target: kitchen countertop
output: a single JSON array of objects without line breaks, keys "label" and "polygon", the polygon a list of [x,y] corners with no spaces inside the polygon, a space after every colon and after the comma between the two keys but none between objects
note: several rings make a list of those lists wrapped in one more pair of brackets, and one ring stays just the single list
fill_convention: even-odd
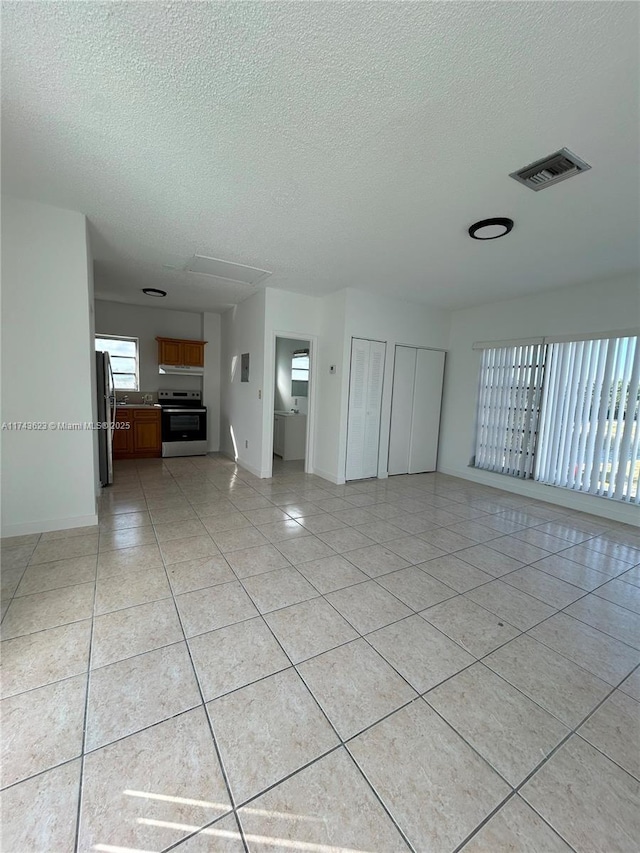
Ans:
[{"label": "kitchen countertop", "polygon": [[136,408],[153,409],[153,408],[158,409],[162,407],[158,404],[132,403],[122,403],[116,402],[117,408],[123,408],[132,409]]}]

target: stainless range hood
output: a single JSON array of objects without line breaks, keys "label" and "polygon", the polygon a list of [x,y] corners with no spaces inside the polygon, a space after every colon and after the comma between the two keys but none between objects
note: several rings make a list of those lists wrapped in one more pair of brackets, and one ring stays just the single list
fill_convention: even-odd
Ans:
[{"label": "stainless range hood", "polygon": [[174,375],[189,375],[200,376],[204,375],[204,368],[195,366],[183,365],[185,366],[175,365],[159,364],[159,373],[167,375],[169,374]]}]

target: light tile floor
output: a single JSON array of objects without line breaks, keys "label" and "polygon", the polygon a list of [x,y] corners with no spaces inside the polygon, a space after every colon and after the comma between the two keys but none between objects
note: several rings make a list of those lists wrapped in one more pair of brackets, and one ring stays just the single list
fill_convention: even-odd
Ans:
[{"label": "light tile floor", "polygon": [[640,531],[436,473],[338,486],[301,472],[299,464],[278,465],[272,481],[261,481],[219,457],[117,463],[115,486],[103,491],[99,527],[11,538],[2,542],[2,714],[3,850],[12,853],[83,851],[297,851],[301,853],[413,851],[487,853],[505,851],[637,853],[640,827]]}]

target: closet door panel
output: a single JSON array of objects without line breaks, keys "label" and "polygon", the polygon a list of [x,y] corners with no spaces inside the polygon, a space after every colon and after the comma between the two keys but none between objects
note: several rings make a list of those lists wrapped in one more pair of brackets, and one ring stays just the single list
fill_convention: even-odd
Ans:
[{"label": "closet door panel", "polygon": [[436,470],[445,352],[423,349],[418,349],[416,359],[411,440],[409,459],[409,473],[431,472]]},{"label": "closet door panel", "polygon": [[395,352],[395,359],[393,385],[388,467],[389,475],[408,473],[411,441],[411,428],[416,364],[416,349],[411,347],[397,346]]},{"label": "closet door panel", "polygon": [[386,344],[371,340],[367,379],[366,410],[363,458],[363,478],[376,477],[378,473],[378,462],[383,382]]},{"label": "closet door panel", "polygon": [[370,341],[358,339],[352,339],[347,434],[346,473],[346,480],[359,479],[363,477],[364,453],[366,425],[366,398],[368,382],[368,369],[370,346]]},{"label": "closet door panel", "polygon": [[377,476],[383,377],[386,345],[380,342],[353,338],[352,343],[347,432],[346,480],[354,480]]}]

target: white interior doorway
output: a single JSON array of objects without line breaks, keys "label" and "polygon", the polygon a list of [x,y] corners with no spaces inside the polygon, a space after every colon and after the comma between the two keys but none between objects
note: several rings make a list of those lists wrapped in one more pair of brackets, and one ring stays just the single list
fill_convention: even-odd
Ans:
[{"label": "white interior doorway", "polygon": [[310,441],[310,418],[312,383],[312,340],[301,336],[288,336],[279,333],[275,335],[273,405],[272,466],[280,470],[286,469],[305,471],[309,470],[308,460]]}]

